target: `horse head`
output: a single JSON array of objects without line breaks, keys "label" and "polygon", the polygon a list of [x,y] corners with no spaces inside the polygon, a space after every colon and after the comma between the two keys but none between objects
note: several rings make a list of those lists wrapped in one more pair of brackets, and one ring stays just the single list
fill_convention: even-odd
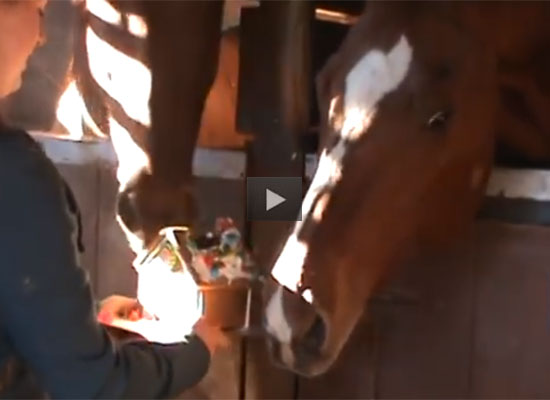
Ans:
[{"label": "horse head", "polygon": [[449,3],[414,3],[372,2],[367,5],[365,12],[318,76],[317,87],[321,116],[322,140],[318,166],[302,205],[302,220],[296,223],[272,269],[272,279],[265,292],[265,323],[270,351],[275,362],[300,374],[311,376],[323,373],[333,364],[365,309],[368,301],[392,268],[418,249],[434,246],[455,238],[467,228],[480,204],[491,165],[494,143],[494,130],[497,99],[495,61],[491,51],[469,30]]},{"label": "horse head", "polygon": [[[137,156],[123,157],[126,152],[132,152],[125,140],[115,149],[120,160],[125,157],[134,176],[130,181],[122,181],[117,205],[117,217],[133,249],[139,251],[156,237],[160,229],[166,226],[179,225],[192,226],[197,212],[193,194],[194,185],[192,171],[193,155],[200,129],[205,101],[217,72],[223,2],[219,0],[206,2],[183,2],[113,1],[122,12],[140,13],[146,26],[145,38],[140,45],[148,50],[142,57],[147,60],[148,75],[142,85],[150,87],[150,91],[143,91],[142,98],[127,98],[127,102],[139,104],[150,111],[150,123],[147,127]],[[136,160],[143,161],[137,166]]]}]

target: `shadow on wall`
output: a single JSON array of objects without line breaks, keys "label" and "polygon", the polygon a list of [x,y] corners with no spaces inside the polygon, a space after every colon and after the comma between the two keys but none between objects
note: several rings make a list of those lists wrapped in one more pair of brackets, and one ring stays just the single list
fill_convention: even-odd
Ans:
[{"label": "shadow on wall", "polygon": [[50,1],[47,6],[45,17],[44,29],[48,39],[45,45],[37,49],[31,57],[23,78],[23,84],[20,90],[8,98],[2,105],[1,111],[8,122],[28,130],[50,131],[56,120],[55,112],[58,99],[62,93],[72,57],[74,30],[77,19],[76,9],[70,1]]},{"label": "shadow on wall", "polygon": [[[35,51],[24,74],[22,88],[0,104],[0,111],[7,122],[27,130],[47,132],[52,131],[63,136],[65,129],[56,121],[56,110],[58,101],[68,83],[73,50],[74,35],[78,21],[77,8],[69,1],[50,1],[46,9],[45,29],[48,39],[45,45]],[[246,138],[235,131],[236,92],[238,85],[239,39],[238,19],[240,7],[243,2],[230,2],[231,7],[226,7],[224,23],[225,31],[222,38],[218,72],[211,91],[206,101],[199,141],[200,147],[240,149],[244,147]]]}]

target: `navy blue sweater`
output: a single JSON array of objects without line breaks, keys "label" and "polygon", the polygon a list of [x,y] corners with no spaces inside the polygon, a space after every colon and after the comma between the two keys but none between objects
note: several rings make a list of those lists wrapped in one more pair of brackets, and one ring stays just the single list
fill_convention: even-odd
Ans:
[{"label": "navy blue sweater", "polygon": [[[1,129],[0,134],[0,372],[11,358],[16,358],[29,368],[41,388],[52,398],[157,398],[170,397],[198,383],[208,369],[210,355],[203,342],[197,336],[191,336],[186,344],[164,345],[141,342],[115,344],[102,326],[96,322],[94,303],[87,275],[79,264],[79,257],[77,212],[70,192],[54,166],[36,142],[24,132]],[[0,397],[11,396],[10,386],[0,385]]]}]

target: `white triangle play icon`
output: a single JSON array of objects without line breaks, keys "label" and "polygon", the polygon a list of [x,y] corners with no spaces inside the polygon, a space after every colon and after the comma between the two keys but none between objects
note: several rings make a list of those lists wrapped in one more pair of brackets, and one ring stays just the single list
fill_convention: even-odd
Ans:
[{"label": "white triangle play icon", "polygon": [[286,201],[286,199],[278,194],[268,189],[266,189],[266,211],[268,211],[282,203]]}]

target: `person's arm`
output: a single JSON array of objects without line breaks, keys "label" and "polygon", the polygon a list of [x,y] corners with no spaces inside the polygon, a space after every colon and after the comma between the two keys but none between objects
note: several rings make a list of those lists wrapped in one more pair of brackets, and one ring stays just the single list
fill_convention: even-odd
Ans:
[{"label": "person's arm", "polygon": [[144,343],[132,343],[116,346],[97,322],[87,275],[79,266],[78,253],[73,235],[76,231],[75,222],[68,211],[61,181],[54,167],[38,149],[29,150],[27,141],[1,139],[0,147],[0,327],[16,353],[31,367],[44,389],[53,398],[87,398],[106,397],[155,398],[171,396],[197,383],[207,371],[209,363],[209,351],[198,337],[192,336],[188,343],[167,346]]}]

